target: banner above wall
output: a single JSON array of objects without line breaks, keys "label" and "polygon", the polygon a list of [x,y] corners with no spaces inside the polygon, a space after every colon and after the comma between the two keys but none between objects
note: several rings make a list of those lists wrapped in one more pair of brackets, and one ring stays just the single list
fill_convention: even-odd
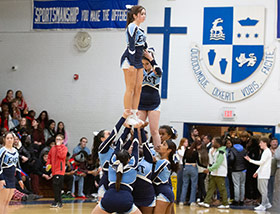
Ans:
[{"label": "banner above wall", "polygon": [[126,20],[127,12],[126,5],[137,5],[139,0],[71,0],[67,1],[63,0],[33,0],[33,29],[47,30],[50,29],[91,29],[114,28],[125,28],[126,24]]},{"label": "banner above wall", "polygon": [[[265,8],[259,6],[251,7],[242,6],[238,7],[208,7],[204,8],[203,39],[201,49],[198,45],[194,45],[191,49],[191,61],[192,69],[199,84],[206,92],[217,99],[226,102],[234,102],[242,100],[251,96],[260,90],[271,72],[275,61],[275,47],[264,47],[265,19]],[[208,72],[211,76],[215,78],[209,78]]]}]

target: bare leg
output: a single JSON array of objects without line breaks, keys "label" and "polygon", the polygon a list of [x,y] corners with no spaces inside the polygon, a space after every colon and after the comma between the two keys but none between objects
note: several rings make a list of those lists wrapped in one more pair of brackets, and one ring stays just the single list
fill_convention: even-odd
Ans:
[{"label": "bare leg", "polygon": [[8,209],[9,203],[14,193],[14,190],[16,189],[2,189],[0,192],[0,213],[2,214],[6,214]]},{"label": "bare leg", "polygon": [[148,114],[148,112],[143,110],[139,110],[138,113],[138,115],[139,119],[140,119],[145,122],[147,118]]},{"label": "bare leg", "polygon": [[124,109],[129,109],[131,110],[133,106],[134,94],[136,83],[136,76],[137,72],[136,71],[134,72],[128,71],[128,69],[123,69],[124,73],[126,88],[126,90],[124,96]]},{"label": "bare leg", "polygon": [[138,209],[130,214],[142,214],[142,212],[137,208]]},{"label": "bare leg", "polygon": [[136,80],[134,91],[133,99],[132,104],[132,109],[138,109],[140,98],[142,88],[143,76],[143,69],[137,69]]},{"label": "bare leg", "polygon": [[169,202],[165,202],[158,200],[156,202],[156,207],[154,209],[154,214],[162,214],[166,213],[166,211],[170,203]]},{"label": "bare leg", "polygon": [[161,143],[159,132],[159,123],[160,115],[160,111],[148,111],[148,115],[149,121],[150,130],[153,140],[154,147],[157,151]]},{"label": "bare leg", "polygon": [[108,214],[106,211],[102,210],[100,206],[99,205],[98,203],[91,213],[92,214]]},{"label": "bare leg", "polygon": [[140,207],[140,211],[144,214],[153,214],[154,208],[155,207]]},{"label": "bare leg", "polygon": [[175,214],[174,206],[172,205],[175,203],[170,203],[167,208],[165,214]]}]

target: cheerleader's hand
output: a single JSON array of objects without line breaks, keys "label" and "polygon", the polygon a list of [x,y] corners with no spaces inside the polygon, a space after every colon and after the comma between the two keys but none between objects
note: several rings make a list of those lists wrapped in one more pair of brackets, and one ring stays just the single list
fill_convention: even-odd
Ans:
[{"label": "cheerleader's hand", "polygon": [[24,190],[24,184],[22,180],[21,180],[18,182],[22,190]]},{"label": "cheerleader's hand", "polygon": [[5,180],[1,180],[0,183],[0,190],[3,189],[6,184]]}]

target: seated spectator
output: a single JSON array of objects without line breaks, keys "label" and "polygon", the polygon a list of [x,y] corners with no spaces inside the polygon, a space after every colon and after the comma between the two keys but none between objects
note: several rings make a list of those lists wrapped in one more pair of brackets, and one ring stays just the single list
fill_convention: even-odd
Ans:
[{"label": "seated spectator", "polygon": [[37,119],[39,123],[39,124],[43,130],[47,127],[48,127],[48,123],[49,119],[47,111],[43,110],[45,111],[42,111]]},{"label": "seated spectator", "polygon": [[31,154],[30,153],[22,144],[20,139],[18,135],[15,136],[14,144],[13,146],[18,150],[19,156],[20,165],[23,170],[23,171],[29,167],[28,163],[31,158]]},{"label": "seated spectator", "polygon": [[49,138],[54,137],[55,137],[55,126],[56,124],[54,120],[50,119],[48,122],[48,126],[44,129],[44,136],[46,142]]},{"label": "seated spectator", "polygon": [[[9,124],[9,121],[11,117],[10,116],[9,111],[5,110],[4,112],[3,110],[0,118],[0,128],[5,128],[8,132],[10,129],[11,124]],[[11,130],[13,128],[12,126]]]},{"label": "seated spectator", "polygon": [[20,124],[11,130],[15,133],[19,133],[22,132],[23,128],[27,133],[28,134],[32,133],[31,132],[31,128],[27,123],[27,119],[24,117],[22,117],[20,121]]},{"label": "seated spectator", "polygon": [[33,147],[35,152],[35,156],[38,158],[41,151],[45,146],[45,140],[43,131],[39,125],[38,121],[37,120],[33,120],[32,125],[31,138],[32,136]]},{"label": "seated spectator", "polygon": [[23,112],[28,112],[28,107],[24,98],[23,99],[22,91],[18,90],[17,92],[16,90],[15,96],[16,100],[17,98],[19,102],[19,106],[18,106],[21,112],[21,116],[22,115],[26,114]]},{"label": "seated spectator", "polygon": [[64,123],[61,121],[57,124],[57,127],[56,134],[60,134],[64,135],[65,139],[64,141],[64,145],[66,145],[67,147],[68,141],[68,135],[65,129]]},{"label": "seated spectator", "polygon": [[93,157],[91,156],[89,156],[89,160],[88,160],[86,165],[87,173],[87,174],[84,181],[84,192],[87,198],[92,198],[92,193],[97,193],[98,189],[98,184],[100,180],[99,175],[101,168],[98,167],[93,161]]},{"label": "seated spectator", "polygon": [[21,118],[21,114],[20,110],[18,106],[18,101],[17,99],[13,99],[11,106],[11,110],[10,114],[12,117],[14,125],[15,126],[19,125],[19,122]]},{"label": "seated spectator", "polygon": [[43,155],[41,159],[35,162],[37,163],[34,166],[34,170],[32,174],[31,173],[32,188],[35,194],[39,195],[39,178],[41,177],[47,181],[49,181],[49,185],[51,186],[51,180],[52,176],[51,171],[52,170],[46,171],[46,164],[48,157],[48,153],[46,150]]},{"label": "seated spectator", "polygon": [[40,160],[45,152],[49,152],[52,147],[55,146],[55,139],[56,138],[52,137],[50,138],[49,138],[45,145],[46,145],[41,151],[39,157]]},{"label": "seated spectator", "polygon": [[86,176],[87,172],[85,163],[87,158],[87,153],[84,151],[80,151],[80,152],[76,154],[69,160],[72,166],[72,168],[75,172],[73,181],[72,190],[72,195],[75,196],[75,182],[78,181],[78,191],[77,198],[86,198],[83,192],[84,186],[84,177]]},{"label": "seated spectator", "polygon": [[86,155],[90,155],[91,154],[89,148],[86,147],[86,145],[88,141],[86,137],[82,137],[80,140],[80,142],[73,150],[73,155],[77,154],[81,151],[84,151],[88,154]]},{"label": "seated spectator", "polygon": [[1,102],[1,107],[3,104],[7,104],[9,108],[10,111],[11,107],[11,103],[14,97],[13,94],[13,89],[12,91],[11,89],[7,91],[6,96]]},{"label": "seated spectator", "polygon": [[28,110],[28,114],[26,116],[27,121],[30,127],[31,127],[33,120],[35,120],[36,112],[34,110],[30,110],[29,112]]},{"label": "seated spectator", "polygon": [[70,160],[70,154],[71,153],[67,152],[66,161],[65,171],[64,180],[64,186],[66,186],[66,187],[63,191],[62,198],[73,198],[72,194],[71,192],[73,183],[74,175],[76,171],[74,170],[73,169],[69,160]]}]

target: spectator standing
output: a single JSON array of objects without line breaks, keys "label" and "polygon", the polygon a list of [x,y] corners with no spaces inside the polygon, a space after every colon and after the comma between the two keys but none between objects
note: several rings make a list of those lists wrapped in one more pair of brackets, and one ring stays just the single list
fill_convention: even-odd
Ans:
[{"label": "spectator standing", "polygon": [[227,166],[226,149],[220,137],[214,137],[212,141],[212,146],[216,149],[209,152],[213,152],[213,164],[207,168],[204,172],[205,173],[209,173],[210,171],[210,181],[208,190],[204,202],[200,202],[199,205],[208,208],[210,207],[211,199],[211,198],[218,187],[218,189],[222,198],[222,205],[218,206],[219,209],[228,209],[229,207],[228,201],[227,198],[227,194],[225,184],[225,179],[227,175]]},{"label": "spectator standing", "polygon": [[232,138],[233,146],[230,151],[228,160],[232,170],[232,178],[234,186],[234,200],[232,204],[233,205],[238,205],[243,206],[244,204],[245,191],[246,171],[246,164],[247,164],[245,159],[244,158],[246,155],[246,151],[242,145],[241,144],[241,140],[238,138]]},{"label": "spectator standing", "polygon": [[274,157],[275,152],[278,147],[278,142],[277,138],[272,138],[270,142],[270,148],[272,155],[271,169],[271,173],[270,178],[268,184],[268,197],[270,202],[274,201],[273,200],[274,183],[276,170],[277,168],[277,161]]},{"label": "spectator standing", "polygon": [[179,158],[179,169],[177,173],[177,192],[176,196],[177,204],[180,200],[181,192],[182,191],[183,179],[183,159],[185,151],[188,146],[188,139],[186,138],[182,138],[180,141],[180,143],[177,149],[177,153]]},{"label": "spectator standing", "polygon": [[272,154],[269,148],[268,147],[269,143],[269,139],[267,138],[261,138],[259,143],[260,147],[263,151],[262,155],[260,160],[254,160],[249,157],[250,156],[245,156],[245,159],[249,161],[249,162],[259,166],[259,167],[255,173],[254,173],[253,177],[258,177],[258,189],[262,196],[262,201],[260,206],[254,208],[255,210],[260,211],[264,211],[267,209],[271,208],[272,206],[269,201],[267,192],[268,190],[268,181],[270,177],[271,171],[271,164]]},{"label": "spectator standing", "polygon": [[62,207],[62,200],[61,193],[65,171],[65,164],[67,152],[67,147],[63,144],[64,136],[60,134],[58,134],[55,139],[56,146],[55,144],[55,146],[51,148],[50,152],[48,154],[48,158],[46,166],[47,166],[47,172],[51,167],[52,171],[53,179],[52,178],[53,185],[54,197],[54,201],[51,205],[52,208]]}]

